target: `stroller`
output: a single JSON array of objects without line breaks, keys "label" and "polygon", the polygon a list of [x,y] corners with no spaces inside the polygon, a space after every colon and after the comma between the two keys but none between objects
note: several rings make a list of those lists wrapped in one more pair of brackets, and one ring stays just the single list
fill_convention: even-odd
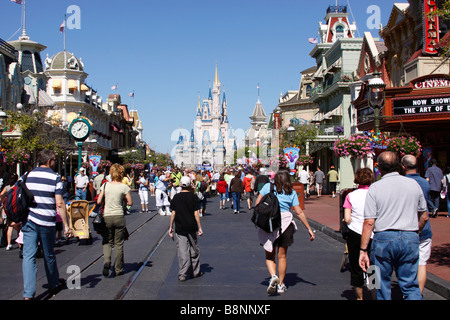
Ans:
[{"label": "stroller", "polygon": [[78,238],[78,244],[92,244],[92,236],[90,231],[88,217],[89,219],[89,202],[85,200],[72,200],[67,211],[69,218],[69,225],[72,231],[74,237]]}]

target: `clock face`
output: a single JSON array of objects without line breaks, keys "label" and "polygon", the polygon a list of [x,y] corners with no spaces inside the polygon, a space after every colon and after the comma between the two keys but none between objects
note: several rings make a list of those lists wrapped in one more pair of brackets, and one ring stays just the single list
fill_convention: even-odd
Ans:
[{"label": "clock face", "polygon": [[83,121],[78,121],[74,123],[71,128],[71,132],[72,136],[76,139],[80,139],[81,140],[85,138],[89,135],[89,128],[88,124]]}]

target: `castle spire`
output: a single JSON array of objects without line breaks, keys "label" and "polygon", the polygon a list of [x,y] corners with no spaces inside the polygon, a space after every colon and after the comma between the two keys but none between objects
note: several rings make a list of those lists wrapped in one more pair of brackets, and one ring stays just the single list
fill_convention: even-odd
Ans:
[{"label": "castle spire", "polygon": [[217,65],[217,61],[216,60],[215,75],[215,80],[214,84],[217,85],[221,84],[220,83],[218,75]]}]

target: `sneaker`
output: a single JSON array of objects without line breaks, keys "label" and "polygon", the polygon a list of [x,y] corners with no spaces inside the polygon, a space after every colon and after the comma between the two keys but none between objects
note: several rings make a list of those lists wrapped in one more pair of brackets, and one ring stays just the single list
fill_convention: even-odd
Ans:
[{"label": "sneaker", "polygon": [[277,287],[279,283],[279,279],[277,275],[274,275],[270,280],[269,285],[267,289],[267,293],[271,295],[275,294],[276,290],[277,292]]},{"label": "sneaker", "polygon": [[277,289],[277,293],[283,293],[287,291],[287,288],[284,283],[282,284],[278,284]]},{"label": "sneaker", "polygon": [[9,251],[13,249],[13,246],[11,245],[7,245],[6,250]]},{"label": "sneaker", "polygon": [[109,264],[105,264],[103,268],[103,269],[102,273],[104,277],[108,277],[109,273],[110,266]]}]

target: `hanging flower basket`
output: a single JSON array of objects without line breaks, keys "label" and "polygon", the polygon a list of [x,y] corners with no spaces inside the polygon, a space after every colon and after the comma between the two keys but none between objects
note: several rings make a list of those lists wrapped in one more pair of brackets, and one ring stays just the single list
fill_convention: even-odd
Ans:
[{"label": "hanging flower basket", "polygon": [[372,148],[368,137],[364,135],[356,134],[349,137],[350,138],[345,138],[339,139],[335,141],[333,150],[336,156],[341,157],[364,158],[372,154]]},{"label": "hanging flower basket", "polygon": [[100,167],[110,167],[112,165],[110,161],[108,160],[101,160],[99,166]]},{"label": "hanging flower basket", "polygon": [[402,157],[409,154],[413,155],[418,158],[422,151],[422,147],[419,141],[413,136],[407,137],[401,136],[399,137],[395,137],[391,138],[386,141],[386,150],[389,151],[396,152]]},{"label": "hanging flower basket", "polygon": [[144,164],[140,163],[139,163],[137,164],[136,164],[134,168],[136,169],[134,170],[143,170],[145,168]]},{"label": "hanging flower basket", "polygon": [[11,165],[21,163],[28,164],[31,158],[30,154],[29,154],[22,150],[16,149],[9,150],[7,149],[2,149],[3,158],[3,162],[8,165]]},{"label": "hanging flower basket", "polygon": [[301,166],[307,166],[313,163],[313,157],[312,157],[309,155],[300,155],[298,160],[297,161],[296,165]]}]

